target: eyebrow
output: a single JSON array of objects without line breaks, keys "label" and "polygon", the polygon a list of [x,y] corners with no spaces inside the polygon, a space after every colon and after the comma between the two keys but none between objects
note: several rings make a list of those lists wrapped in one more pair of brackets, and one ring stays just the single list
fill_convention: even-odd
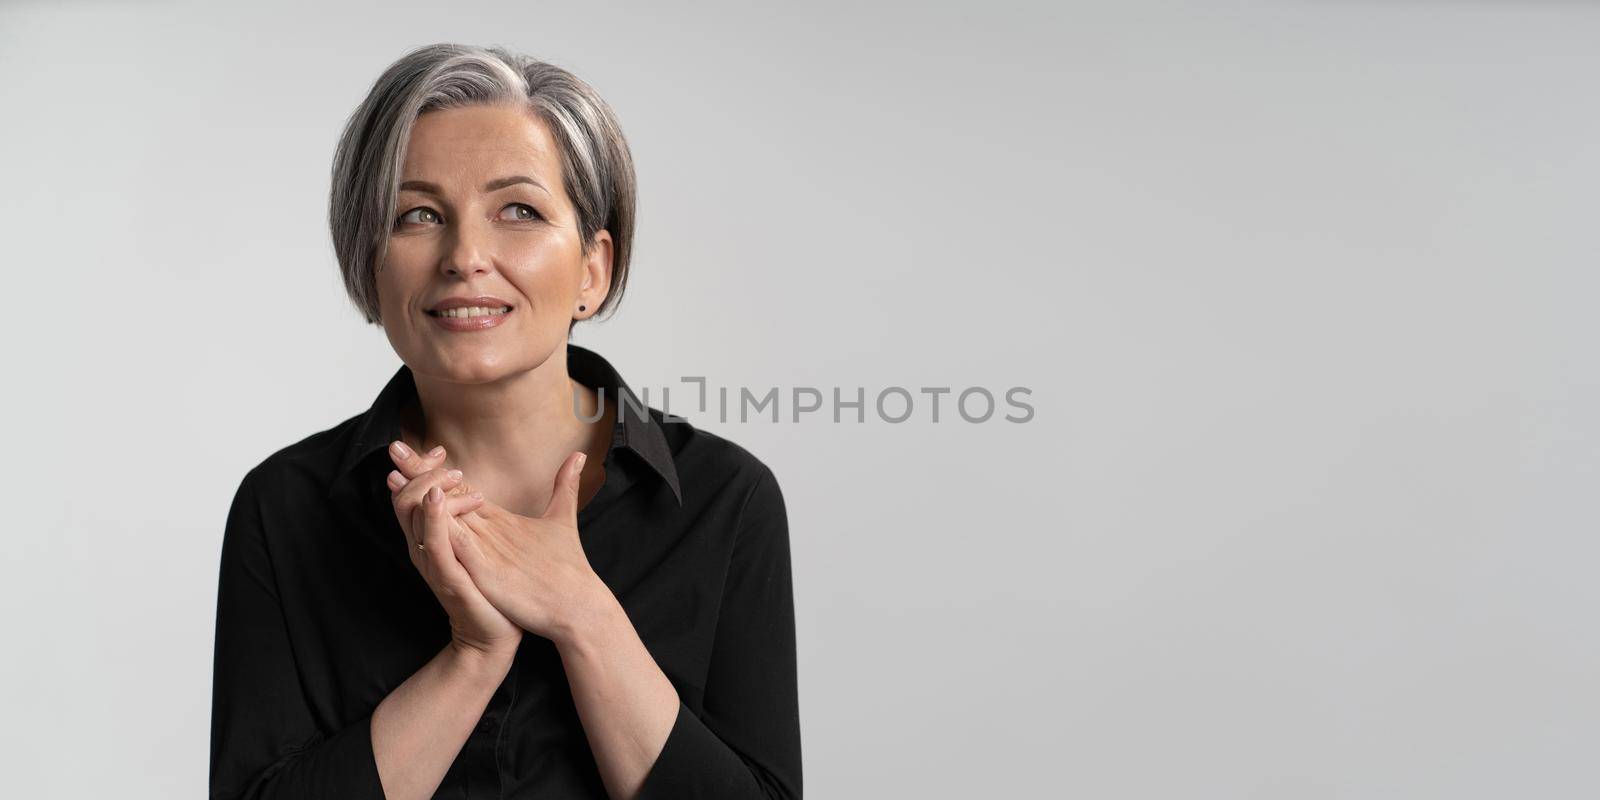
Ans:
[{"label": "eyebrow", "polygon": [[[481,191],[485,193],[492,192],[512,185],[524,183],[548,191],[542,184],[530,177],[521,175],[513,175],[492,180],[485,184]],[[424,192],[439,196],[443,196],[439,186],[429,182],[417,180],[408,180],[399,185],[399,189]]]}]

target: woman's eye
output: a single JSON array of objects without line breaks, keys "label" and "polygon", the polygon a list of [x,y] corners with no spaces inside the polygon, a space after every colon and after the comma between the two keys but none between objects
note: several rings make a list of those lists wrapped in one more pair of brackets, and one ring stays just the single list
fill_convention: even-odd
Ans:
[{"label": "woman's eye", "polygon": [[[425,207],[419,207],[410,210],[401,215],[397,220],[396,226],[408,224],[437,224],[441,222],[439,214],[431,208]],[[512,203],[505,208],[513,215],[509,218],[518,221],[528,221],[540,218],[538,212],[531,206],[521,203]]]},{"label": "woman's eye", "polygon": [[[425,224],[430,224],[438,222],[438,213],[429,208],[425,207],[418,207],[406,212],[399,218],[398,223],[403,224],[409,221]],[[411,220],[412,215],[421,215],[420,219]]]},{"label": "woman's eye", "polygon": [[537,211],[532,207],[526,204],[518,203],[511,203],[506,208],[513,211],[514,219],[524,221],[531,220],[539,218]]}]

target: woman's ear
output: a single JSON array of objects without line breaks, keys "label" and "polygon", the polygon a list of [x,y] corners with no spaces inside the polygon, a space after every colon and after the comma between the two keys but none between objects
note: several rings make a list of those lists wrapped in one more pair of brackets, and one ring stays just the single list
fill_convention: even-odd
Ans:
[{"label": "woman's ear", "polygon": [[[608,230],[602,229],[595,234],[584,263],[584,271],[579,294],[573,312],[580,318],[591,316],[601,305],[609,293],[613,262],[613,242]],[[583,310],[579,310],[578,306],[582,306]]]}]

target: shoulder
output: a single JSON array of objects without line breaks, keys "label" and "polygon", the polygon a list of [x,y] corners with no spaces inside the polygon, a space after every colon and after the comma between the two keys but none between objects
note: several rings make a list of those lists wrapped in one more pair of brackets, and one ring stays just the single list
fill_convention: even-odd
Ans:
[{"label": "shoulder", "polygon": [[687,421],[663,421],[659,411],[651,409],[667,438],[686,499],[715,497],[739,510],[740,518],[782,513],[783,501],[777,475],[767,463],[744,445],[726,437],[695,426]]},{"label": "shoulder", "polygon": [[304,493],[325,491],[334,477],[355,433],[361,414],[356,414],[328,428],[314,432],[298,440],[281,446],[259,460],[246,471],[238,486],[241,494],[267,493],[276,496],[292,496]]}]

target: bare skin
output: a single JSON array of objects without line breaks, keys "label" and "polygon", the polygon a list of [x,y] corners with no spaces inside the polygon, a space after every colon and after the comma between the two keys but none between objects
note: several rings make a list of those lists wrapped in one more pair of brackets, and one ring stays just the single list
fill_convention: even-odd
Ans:
[{"label": "bare skin", "polygon": [[[411,441],[423,452],[442,444],[452,455],[453,465],[474,476],[473,482],[514,510],[536,511],[546,506],[555,475],[568,454],[580,450],[596,455],[597,427],[572,413],[575,391],[593,408],[592,393],[570,379],[565,359],[569,324],[593,315],[609,292],[613,250],[609,231],[597,231],[585,252],[575,207],[565,193],[558,146],[545,125],[531,111],[507,106],[476,106],[431,112],[416,119],[407,148],[388,251],[376,278],[384,333],[415,377],[421,409],[412,409]],[[442,299],[490,295],[512,308],[495,327],[474,331],[447,331],[428,311]],[[519,180],[488,190],[484,187],[503,179]]]},{"label": "bare skin", "polygon": [[[451,619],[452,643],[380,703],[370,720],[373,749],[383,790],[388,798],[431,798],[508,670],[525,632],[549,638],[557,647],[608,795],[633,798],[656,760],[676,719],[679,696],[637,635],[621,605],[588,564],[579,541],[575,515],[602,486],[615,401],[606,397],[606,417],[587,423],[573,410],[575,392],[584,417],[593,415],[598,399],[568,376],[565,348],[570,321],[594,315],[609,291],[613,249],[609,231],[598,230],[585,248],[561,173],[559,149],[543,121],[524,108],[501,105],[438,110],[419,117],[411,133],[388,253],[376,276],[384,333],[416,379],[419,405],[403,411],[402,439],[389,447],[396,467],[388,485],[413,561]],[[450,331],[428,313],[442,299],[483,296],[512,307],[492,328]]]},{"label": "bare skin", "polygon": [[[500,505],[527,516],[534,516],[548,505],[548,492],[534,492],[532,484],[515,476],[492,475],[482,476],[476,475],[471,484],[463,483],[451,489],[446,493],[460,495],[479,490],[492,497],[501,498]],[[588,455],[580,488],[580,510],[598,492],[605,480],[604,461],[610,447],[612,426],[616,416],[616,399],[608,397],[600,418],[589,424],[582,451]],[[452,458],[442,444],[428,437],[418,408],[409,406],[403,410],[402,441],[415,453],[423,454],[430,467],[466,469]],[[595,390],[574,381],[573,386],[578,395],[577,403],[581,417],[587,419],[596,416],[599,399]],[[436,460],[427,457],[436,447],[445,451],[445,456]]]},{"label": "bare skin", "polygon": [[413,563],[446,609],[452,628],[452,642],[381,701],[373,712],[370,725],[375,759],[386,797],[428,797],[433,794],[509,669],[524,632],[484,599],[448,549],[448,533],[452,510],[482,505],[482,496],[443,496],[443,487],[459,483],[462,476],[438,468],[419,476],[393,497],[396,512],[409,541],[421,543],[424,548],[408,547]]},{"label": "bare skin", "polygon": [[[680,697],[643,644],[621,604],[587,566],[576,531],[577,497],[583,454],[570,456],[553,490],[551,504],[538,519],[521,518],[474,493],[462,499],[462,513],[450,518],[444,510],[445,495],[437,489],[437,510],[417,534],[431,555],[463,559],[476,588],[519,627],[548,637],[557,645],[580,718],[610,797],[622,799],[636,796],[675,723]],[[445,659],[435,679],[424,676],[434,664],[418,673],[427,688],[415,691],[412,703],[444,718],[420,716],[411,724],[445,724],[446,735],[411,736],[391,749],[409,752],[431,739],[435,747],[426,754],[427,771],[413,763],[397,765],[396,772],[431,775],[439,753],[460,751],[453,735],[460,727],[459,707],[442,709],[428,703],[454,697],[480,713],[487,701],[471,690],[482,680],[501,680],[510,661],[491,658],[488,670],[470,659],[462,666]],[[395,443],[389,451],[398,468],[388,480],[398,509],[405,509],[417,486],[465,479],[437,466],[447,455],[417,456]],[[408,733],[402,722],[385,723],[398,727],[397,738]]]}]

